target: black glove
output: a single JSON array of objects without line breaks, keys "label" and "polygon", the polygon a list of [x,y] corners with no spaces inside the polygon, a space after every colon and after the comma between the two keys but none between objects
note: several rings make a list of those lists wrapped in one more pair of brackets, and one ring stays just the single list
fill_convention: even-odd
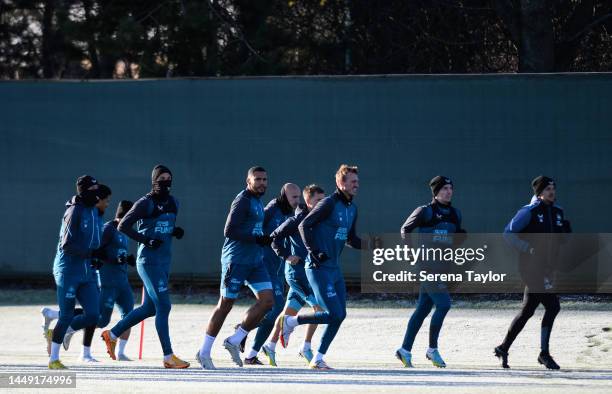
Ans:
[{"label": "black glove", "polygon": [[91,261],[91,267],[97,270],[98,270],[102,267],[103,263],[104,262],[100,259],[96,258],[92,258]]},{"label": "black glove", "polygon": [[101,248],[100,249],[96,249],[91,252],[91,256],[93,260],[94,259],[104,260],[108,257],[105,249]]},{"label": "black glove", "polygon": [[136,262],[134,255],[130,255],[124,254],[122,255],[120,255],[117,259],[117,263],[120,264],[129,264],[127,265],[135,266]]},{"label": "black glove", "polygon": [[372,249],[378,249],[383,248],[383,241],[381,237],[377,236],[372,236],[369,243],[369,247]]},{"label": "black glove", "polygon": [[311,263],[314,268],[319,268],[321,264],[329,259],[329,258],[325,252],[322,252],[316,251],[312,253],[311,254]]},{"label": "black glove", "polygon": [[272,244],[273,238],[272,238],[268,235],[260,235],[255,238],[255,241],[258,245],[263,246],[268,246]]},{"label": "black glove", "polygon": [[178,239],[182,239],[184,235],[184,230],[180,227],[174,227],[172,234],[172,236],[176,237]]},{"label": "black glove", "polygon": [[563,220],[562,223],[562,228],[564,233],[572,233],[572,230],[570,221],[566,220]]},{"label": "black glove", "polygon": [[145,242],[145,246],[152,249],[158,249],[163,243],[163,241],[158,239],[148,238]]},{"label": "black glove", "polygon": [[455,234],[454,234],[452,238],[454,247],[457,247],[461,245],[465,242],[467,238],[467,234],[468,234],[466,230],[462,228],[458,229],[457,229]]}]

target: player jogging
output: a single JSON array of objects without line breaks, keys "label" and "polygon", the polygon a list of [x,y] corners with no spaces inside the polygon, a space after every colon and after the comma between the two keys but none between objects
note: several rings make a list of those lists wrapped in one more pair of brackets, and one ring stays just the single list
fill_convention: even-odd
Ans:
[{"label": "player jogging", "polygon": [[222,266],[219,301],[209,320],[202,346],[196,354],[196,359],[204,369],[215,369],[210,353],[215,340],[242,287],[246,283],[254,294],[257,301],[247,311],[242,321],[237,327],[234,334],[224,340],[223,345],[237,365],[242,367],[243,363],[240,356],[241,343],[248,333],[257,326],[274,304],[274,300],[270,278],[263,261],[263,247],[269,246],[273,240],[263,232],[264,216],[264,209],[261,199],[267,188],[268,178],[264,168],[258,166],[248,169],[246,182],[248,186],[233,199],[224,230],[225,239],[222,250],[221,259]]},{"label": "player jogging", "polygon": [[549,369],[556,370],[560,368],[550,354],[549,349],[549,342],[554,321],[560,310],[560,301],[554,290],[553,274],[555,261],[557,260],[559,243],[551,242],[550,238],[542,238],[526,235],[530,233],[571,233],[569,222],[565,220],[563,209],[555,203],[556,199],[556,184],[552,178],[544,176],[538,176],[532,182],[532,186],[535,197],[530,204],[520,209],[508,224],[504,231],[505,239],[519,251],[519,271],[526,286],[524,292],[522,309],[512,322],[505,338],[501,345],[497,346],[494,350],[495,355],[502,360],[502,368],[509,368],[508,361],[508,352],[513,342],[540,304],[544,305],[545,311],[541,325],[541,351],[537,359],[539,363]]},{"label": "player jogging", "polygon": [[316,206],[303,220],[298,227],[308,254],[306,258],[306,274],[315,296],[317,304],[322,307],[323,311],[301,314],[297,316],[282,315],[280,323],[281,327],[280,338],[283,347],[288,346],[289,336],[297,325],[306,324],[326,324],[317,353],[313,357],[310,363],[311,369],[324,370],[331,369],[323,359],[346,316],[346,288],[339,260],[342,251],[345,244],[358,249],[362,249],[362,241],[356,234],[357,208],[353,201],[359,189],[358,167],[342,164],[335,175],[337,189],[333,194],[321,200]]},{"label": "player jogging", "polygon": [[[406,239],[413,230],[418,229],[419,233],[432,234],[431,238],[425,237],[431,244],[443,247],[452,243],[452,237],[447,235],[465,231],[461,229],[461,212],[450,204],[453,194],[453,182],[446,176],[436,176],[429,183],[433,197],[432,201],[427,205],[421,206],[415,209],[402,226],[401,235]],[[429,347],[426,352],[426,358],[432,362],[434,366],[442,368],[447,367],[438,350],[438,339],[445,317],[451,306],[451,299],[445,282],[421,282],[416,308],[409,320],[402,345],[396,352],[396,357],[402,362],[405,367],[413,367],[412,360],[412,348],[415,338],[425,319],[435,305],[435,310],[431,319],[429,333]]]},{"label": "player jogging", "polygon": [[[130,328],[148,317],[155,316],[155,323],[156,329],[163,353],[163,364],[165,368],[171,368],[180,369],[189,367],[189,363],[178,358],[173,352],[170,339],[168,321],[171,305],[168,286],[171,255],[172,237],[179,239],[183,238],[184,232],[182,228],[174,226],[178,212],[178,202],[170,193],[172,182],[172,173],[166,166],[158,165],[152,171],[152,191],[137,201],[130,210],[118,224],[118,230],[139,243],[137,255],[137,271],[144,284],[145,290],[143,304],[129,313],[110,329],[102,332],[102,338],[106,345],[108,354],[112,359],[116,359],[115,348],[119,337]],[[132,228],[136,224],[137,229]]]},{"label": "player jogging", "polygon": [[[268,346],[262,346],[272,331],[276,320],[283,308],[285,302],[284,281],[284,260],[278,256],[270,246],[263,246],[263,256],[264,264],[269,274],[273,290],[274,302],[273,308],[268,312],[260,323],[255,336],[251,349],[244,359],[245,364],[258,365],[263,364],[256,356],[261,349],[267,357],[270,365],[276,366],[275,355],[275,349]],[[278,197],[270,201],[264,209],[264,221],[263,228],[264,234],[269,235],[287,219],[292,217],[300,199],[300,189],[297,185],[290,183],[286,183],[282,188]]]}]

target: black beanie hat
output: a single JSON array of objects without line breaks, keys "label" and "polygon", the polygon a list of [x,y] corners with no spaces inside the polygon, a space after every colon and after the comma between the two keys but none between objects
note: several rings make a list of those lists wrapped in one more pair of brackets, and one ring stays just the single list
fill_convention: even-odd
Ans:
[{"label": "black beanie hat", "polygon": [[443,176],[439,175],[433,178],[432,178],[429,184],[430,187],[432,191],[433,196],[435,197],[438,193],[444,186],[449,184],[452,186],[453,184],[450,178]]},{"label": "black beanie hat", "polygon": [[132,207],[133,203],[127,200],[123,200],[119,202],[116,212],[115,217],[115,218],[120,219],[122,219]]},{"label": "black beanie hat", "polygon": [[539,176],[533,179],[532,184],[533,191],[535,196],[539,196],[548,185],[554,185],[556,186],[555,182],[552,178],[542,175]]},{"label": "black beanie hat", "polygon": [[90,187],[98,184],[97,180],[91,176],[87,175],[83,175],[78,178],[76,182],[76,186],[77,194],[80,194],[85,191],[89,189]]},{"label": "black beanie hat", "polygon": [[166,166],[159,164],[160,165],[156,165],[152,171],[151,179],[153,184],[154,183],[155,183],[157,179],[161,174],[166,173],[170,174],[171,177],[173,175],[172,174],[170,170]]}]

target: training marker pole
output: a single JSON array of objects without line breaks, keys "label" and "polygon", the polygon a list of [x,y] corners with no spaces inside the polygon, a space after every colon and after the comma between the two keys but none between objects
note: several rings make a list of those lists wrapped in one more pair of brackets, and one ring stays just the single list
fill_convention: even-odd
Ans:
[{"label": "training marker pole", "polygon": [[[145,320],[141,320],[140,327],[140,335],[139,354],[139,360],[143,359],[142,358],[143,346],[144,332],[144,328]],[[144,302],[145,290],[144,286],[143,285],[142,292],[141,300],[141,304],[142,306]]]}]

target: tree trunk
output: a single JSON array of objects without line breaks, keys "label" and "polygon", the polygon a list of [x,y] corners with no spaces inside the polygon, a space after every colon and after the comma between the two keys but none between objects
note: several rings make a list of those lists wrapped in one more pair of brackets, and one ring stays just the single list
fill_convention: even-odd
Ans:
[{"label": "tree trunk", "polygon": [[554,70],[554,39],[551,6],[547,0],[521,0],[521,35],[519,49],[519,72],[550,72]]},{"label": "tree trunk", "polygon": [[552,20],[552,8],[548,0],[520,0],[518,7],[516,1],[510,0],[495,0],[495,9],[509,31],[513,41],[518,49],[519,65],[519,72],[550,72],[554,70],[554,40]]},{"label": "tree trunk", "polygon": [[54,77],[54,40],[53,17],[55,10],[55,0],[46,0],[44,3],[44,8],[42,22],[42,38],[41,59],[41,63],[43,71],[43,78],[50,79]]}]

